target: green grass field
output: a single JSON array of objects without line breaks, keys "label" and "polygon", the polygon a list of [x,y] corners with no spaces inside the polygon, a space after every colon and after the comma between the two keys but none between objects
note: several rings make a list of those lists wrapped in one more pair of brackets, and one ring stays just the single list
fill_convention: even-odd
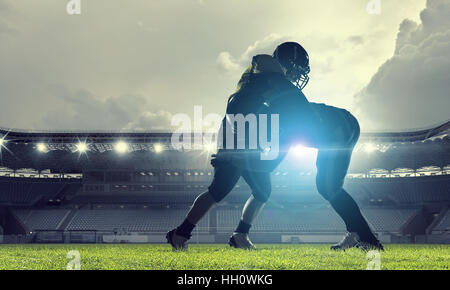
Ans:
[{"label": "green grass field", "polygon": [[[365,270],[369,261],[362,251],[354,249],[344,252],[331,252],[328,245],[259,245],[257,251],[247,251],[232,249],[224,245],[191,245],[188,252],[172,252],[171,248],[167,245],[74,245],[0,245],[0,269],[66,269],[68,261],[67,254],[71,249],[79,251],[81,260],[80,265],[82,269],[228,269],[325,269],[352,269]],[[381,269],[450,269],[450,245],[386,245],[386,251],[381,253]]]}]

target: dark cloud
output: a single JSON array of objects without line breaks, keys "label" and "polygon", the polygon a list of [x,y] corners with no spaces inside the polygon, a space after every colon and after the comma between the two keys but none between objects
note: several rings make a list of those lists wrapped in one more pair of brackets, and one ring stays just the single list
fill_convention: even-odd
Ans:
[{"label": "dark cloud", "polygon": [[42,127],[50,129],[63,130],[69,128],[94,128],[98,130],[157,130],[170,127],[170,114],[161,110],[156,112],[149,111],[150,104],[145,96],[127,95],[102,99],[88,91],[83,90],[72,93],[65,89],[57,88],[56,90],[58,102],[62,104],[55,104],[57,108],[52,110],[42,118]]},{"label": "dark cloud", "polygon": [[450,119],[450,94],[450,2],[446,0],[428,0],[426,8],[420,13],[421,23],[417,24],[410,20],[404,20],[400,26],[394,55],[385,63],[381,66],[370,82],[356,97],[360,110],[359,114],[366,119],[367,128],[374,129],[388,129],[397,130],[404,129],[421,128],[442,122]]},{"label": "dark cloud", "polygon": [[353,45],[360,45],[364,44],[365,40],[365,38],[363,36],[359,35],[352,35],[354,36],[350,36],[347,40],[348,41]]}]

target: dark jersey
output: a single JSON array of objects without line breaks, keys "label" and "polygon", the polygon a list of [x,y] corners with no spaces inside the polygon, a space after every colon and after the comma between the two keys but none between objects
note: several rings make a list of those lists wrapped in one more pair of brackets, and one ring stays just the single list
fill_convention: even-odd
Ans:
[{"label": "dark jersey", "polygon": [[[219,144],[222,149],[218,154],[225,153],[240,154],[245,160],[249,170],[266,171],[273,171],[283,159],[293,140],[301,138],[312,139],[311,124],[315,119],[315,112],[309,107],[309,103],[303,93],[284,77],[281,67],[277,61],[268,55],[258,55],[253,58],[252,64],[243,75],[239,82],[237,91],[229,98],[226,112],[228,117],[240,114],[247,118],[251,114],[256,117],[256,122],[251,122],[251,118],[246,119],[245,128],[245,134],[239,134],[239,129],[235,120],[225,117],[222,124]],[[278,157],[272,160],[261,160],[259,154],[268,148],[261,148],[260,134],[267,134],[269,141],[274,134],[271,127],[272,115],[279,115],[279,126],[273,129],[278,130],[279,139]],[[262,132],[260,126],[262,121],[267,121],[267,132]],[[231,136],[226,134],[230,128],[233,132],[231,141],[226,138]],[[255,136],[250,131],[256,132],[257,147],[255,149]],[[268,119],[260,119],[261,114],[266,115]],[[244,144],[244,148],[238,146]]]}]

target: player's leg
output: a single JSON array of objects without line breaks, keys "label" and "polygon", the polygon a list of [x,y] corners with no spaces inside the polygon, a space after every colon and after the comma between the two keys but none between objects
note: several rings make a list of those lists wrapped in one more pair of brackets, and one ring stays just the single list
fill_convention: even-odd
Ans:
[{"label": "player's leg", "polygon": [[264,207],[266,203],[257,199],[252,195],[247,201],[243,209],[242,215],[240,220],[244,226],[244,229],[241,225],[240,227],[241,224],[237,227],[236,232],[241,232],[248,233],[249,229],[245,230],[247,226],[251,227],[256,219],[257,218]]},{"label": "player's leg", "polygon": [[187,249],[187,242],[190,238],[193,230],[200,220],[204,217],[206,213],[226,196],[233,188],[241,176],[241,170],[232,165],[226,164],[222,164],[219,166],[215,167],[213,180],[207,191],[199,195],[195,200],[184,221],[176,228],[170,231],[166,236],[167,239],[174,249]]},{"label": "player's leg", "polygon": [[[331,151],[319,151],[317,162],[317,168],[318,168],[316,180],[318,192],[329,201],[335,211],[343,220],[349,233],[356,233],[365,238],[371,235],[371,231],[357,204],[351,196],[343,189],[343,185],[349,161],[350,152],[341,150]],[[356,239],[353,243],[349,243],[341,246],[348,247],[356,246],[357,242]]]},{"label": "player's leg", "polygon": [[362,243],[369,244],[381,248],[383,248],[372,232],[366,220],[363,216],[356,202],[343,188],[344,180],[347,173],[351,158],[353,149],[359,137],[359,126],[355,118],[350,115],[347,121],[346,128],[353,128],[353,130],[344,130],[343,136],[349,136],[348,141],[342,143],[342,146],[337,146],[319,151],[317,162],[317,178],[316,176],[317,189],[322,196],[329,201],[333,208],[343,220],[346,226],[348,233],[340,243],[332,247],[334,249],[343,249],[352,247]]},{"label": "player's leg", "polygon": [[186,222],[187,220],[190,224],[195,225],[201,220],[208,211],[216,205],[216,201],[209,191],[209,190],[205,192],[198,195],[190,209],[186,217]]},{"label": "player's leg", "polygon": [[258,217],[264,206],[270,196],[271,190],[270,173],[260,172],[252,172],[244,171],[242,175],[245,180],[252,190],[252,196],[247,201],[244,207],[240,221],[235,231],[230,239],[230,245],[237,248],[250,249],[255,249],[255,247],[248,237],[249,231],[257,217]]}]

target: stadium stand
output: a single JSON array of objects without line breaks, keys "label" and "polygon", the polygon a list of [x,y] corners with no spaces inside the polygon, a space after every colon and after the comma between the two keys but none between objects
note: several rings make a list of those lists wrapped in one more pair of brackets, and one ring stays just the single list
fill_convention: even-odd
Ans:
[{"label": "stadium stand", "polygon": [[4,205],[25,206],[31,206],[40,200],[48,200],[57,197],[58,195],[75,194],[78,190],[80,188],[81,182],[71,183],[73,182],[68,183],[56,181],[57,182],[51,182],[46,179],[25,178],[15,179],[17,178],[12,179],[5,177],[0,177],[0,204]]},{"label": "stadium stand", "polygon": [[446,215],[443,218],[437,225],[434,229],[433,232],[436,233],[449,233],[450,231],[450,211],[447,211]]},{"label": "stadium stand", "polygon": [[[335,213],[328,209],[323,209],[291,210],[266,208],[262,213],[260,217],[255,224],[252,230],[256,232],[277,232],[290,233],[321,232],[341,232],[345,231],[344,224],[340,221]],[[241,213],[241,208],[237,209],[228,209],[218,210],[218,229],[221,231],[229,232],[234,230],[239,221]]]},{"label": "stadium stand", "polygon": [[[118,209],[113,206],[103,206],[107,209],[85,209],[75,210],[75,214],[64,229],[68,231],[101,231],[110,232],[118,230],[128,232],[148,232],[161,233],[170,228],[177,225],[183,219],[187,208],[175,209],[160,208],[142,209]],[[268,207],[262,212],[253,229],[255,232],[306,233],[333,233],[346,231],[344,225],[331,208],[320,206],[305,206],[301,209],[291,208],[278,208]],[[403,224],[416,213],[419,209],[408,209],[364,208],[363,213],[377,232],[399,233]],[[40,230],[57,230],[69,213],[69,209],[43,209],[39,210],[15,210],[16,215],[33,231]],[[218,208],[217,213],[217,232],[229,232],[233,230],[239,221],[242,208]],[[209,216],[202,220],[197,229],[202,232],[209,232]]]},{"label": "stadium stand", "polygon": [[[125,132],[38,132],[0,129],[0,137],[5,136],[7,150],[0,150],[0,206],[9,209],[3,211],[5,215],[12,212],[17,220],[16,229],[23,225],[31,232],[24,237],[5,237],[5,241],[44,242],[103,242],[102,235],[145,235],[150,237],[148,241],[161,242],[166,231],[181,222],[197,194],[206,190],[212,178],[213,171],[209,163],[210,152],[206,150],[175,151],[171,147],[171,133]],[[403,241],[416,241],[410,237],[423,235],[440,236],[435,241],[450,243],[446,235],[450,226],[450,213],[444,211],[450,204],[450,121],[438,127],[408,132],[363,133],[355,151],[345,187],[361,206],[363,213],[378,234],[389,237],[388,241],[398,241],[397,237],[404,237]],[[280,242],[283,235],[310,235],[309,241],[316,241],[315,236],[325,235],[338,237],[346,230],[343,223],[315,189],[314,151],[301,152],[304,159],[293,160],[288,157],[272,175],[272,197],[251,231],[256,235],[269,237],[264,242]],[[196,232],[206,242],[219,241],[234,229],[239,220],[243,204],[250,195],[250,188],[241,180],[231,194],[206,216],[197,227]],[[119,139],[127,144],[127,152],[116,152],[114,148]],[[78,140],[85,140],[87,152],[77,152]],[[368,143],[375,149],[367,152]],[[5,231],[10,228],[0,225]]]},{"label": "stadium stand", "polygon": [[418,209],[414,209],[376,208],[364,208],[362,211],[368,221],[376,232],[399,233],[401,232],[401,229],[404,224],[420,210]]},{"label": "stadium stand", "polygon": [[[158,209],[136,210],[98,210],[80,209],[75,215],[66,228],[69,231],[82,231],[91,230],[112,232],[117,230],[129,232],[151,232],[162,233],[167,231],[167,229],[175,226],[183,219],[187,209]],[[208,224],[208,218],[204,218],[198,226],[199,231],[207,228]]]},{"label": "stadium stand", "polygon": [[[257,232],[273,232],[296,233],[324,233],[345,232],[345,226],[335,212],[330,208],[325,207],[321,208],[305,208],[297,210],[293,209],[265,209],[255,224],[253,230]],[[399,233],[407,220],[417,213],[417,209],[392,209],[364,208],[362,211],[376,232],[380,232]],[[233,230],[239,221],[241,209],[226,209],[218,211],[218,228],[227,231]]]},{"label": "stadium stand", "polygon": [[62,209],[51,209],[49,210],[16,210],[15,213],[22,221],[31,231],[42,230],[57,230],[59,225],[68,214],[70,210]]}]

